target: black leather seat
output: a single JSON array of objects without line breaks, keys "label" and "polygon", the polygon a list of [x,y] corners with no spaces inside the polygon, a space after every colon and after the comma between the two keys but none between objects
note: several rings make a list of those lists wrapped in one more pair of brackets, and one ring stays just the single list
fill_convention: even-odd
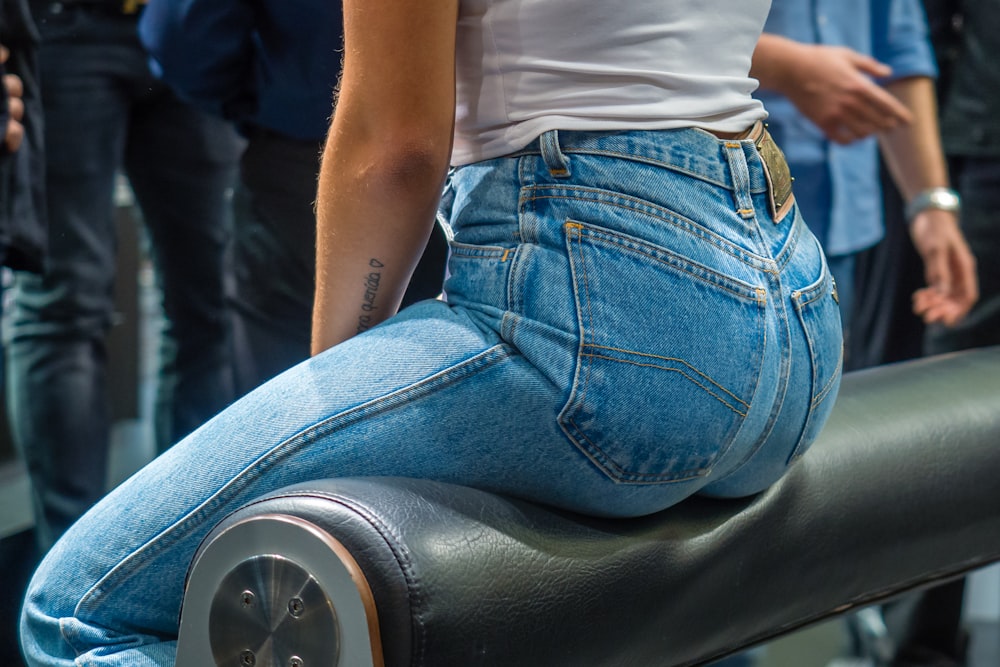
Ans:
[{"label": "black leather seat", "polygon": [[1000,559],[1000,347],[910,362],[847,375],[832,418],[819,441],[781,482],[757,497],[734,501],[695,498],[654,516],[624,521],[594,520],[471,489],[431,482],[392,478],[319,480],[280,491],[247,506],[224,521],[204,543],[192,567],[183,612],[177,665],[303,665],[540,666],[695,665],[847,611],[957,576]]}]

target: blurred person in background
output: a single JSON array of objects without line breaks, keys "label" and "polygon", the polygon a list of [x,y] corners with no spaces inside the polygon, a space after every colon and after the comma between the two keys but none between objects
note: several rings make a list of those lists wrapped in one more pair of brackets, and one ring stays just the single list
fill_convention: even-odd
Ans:
[{"label": "blurred person in background", "polygon": [[[38,72],[38,36],[26,0],[0,0],[0,124],[0,265],[3,273],[12,268],[25,271],[38,272],[42,270],[46,245],[46,230],[44,183],[44,119],[42,114]],[[0,599],[0,665],[16,665],[20,663],[16,636],[18,604],[17,599],[22,595],[37,557],[29,530],[0,535],[0,586],[5,593]],[[6,445],[9,435],[5,432],[0,435]],[[3,301],[3,287],[0,285],[0,309]],[[4,371],[0,362],[0,377]],[[0,423],[6,429],[5,418]]]},{"label": "blurred person in background", "polygon": [[805,220],[823,244],[837,283],[846,334],[850,339],[852,305],[856,290],[878,289],[877,285],[854,286],[856,253],[877,243],[884,233],[879,175],[879,150],[911,210],[909,231],[924,263],[924,284],[913,296],[913,307],[925,321],[952,326],[963,318],[977,298],[975,263],[962,234],[955,209],[936,195],[950,186],[940,142],[934,88],[935,64],[920,0],[774,0],[763,34],[755,52],[752,72],[762,84],[757,94],[769,112],[769,126],[779,144],[784,146]]},{"label": "blurred person in background", "polygon": [[[327,0],[150,0],[140,23],[140,36],[152,55],[154,71],[187,100],[220,117],[233,121],[247,141],[233,204],[234,233],[230,251],[232,283],[227,291],[233,320],[234,374],[238,396],[308,357],[315,274],[315,199],[320,153],[333,107],[334,91],[339,80],[342,45],[341,3]],[[440,294],[447,246],[439,229],[431,238],[423,259],[412,278],[403,305]]]},{"label": "blurred person in background", "polygon": [[[916,272],[901,308],[920,322],[951,330],[962,323],[978,297],[976,262],[963,235],[939,135],[935,88],[937,70],[924,12],[919,0],[775,0],[754,56],[752,74],[761,81],[757,96],[769,111],[769,128],[786,152],[801,211],[807,224],[822,242],[837,284],[845,331],[846,369],[864,366],[870,357],[864,350],[871,327],[867,316],[856,326],[854,314],[862,303],[867,311],[874,295],[895,293],[899,284],[856,279],[858,262],[885,234],[880,160],[887,168],[887,181],[903,195],[909,212],[904,230],[890,230],[913,241]],[[890,654],[890,641],[879,611],[871,609],[849,619],[851,644],[846,651],[859,659],[873,653]]]},{"label": "blurred person in background", "polygon": [[37,538],[42,552],[106,491],[110,432],[106,337],[114,319],[113,288],[116,276],[115,188],[121,172],[126,173],[151,239],[151,254],[163,300],[164,322],[156,411],[157,446],[161,451],[228,404],[233,396],[227,319],[223,294],[223,254],[228,237],[228,200],[234,179],[240,140],[227,124],[185,104],[151,74],[135,28],[142,6],[133,0],[31,0],[31,10],[40,34],[39,65],[46,134],[45,190],[50,234],[43,272],[16,271],[10,317],[5,332],[7,367],[7,404],[13,437],[23,454],[31,481]]},{"label": "blurred person in background", "polygon": [[[941,140],[954,192],[953,198],[965,237],[978,261],[976,267],[981,297],[966,317],[954,326],[926,325],[909,312],[909,290],[921,279],[918,255],[905,232],[906,206],[897,195],[887,198],[887,238],[866,254],[858,276],[872,276],[883,287],[862,296],[855,316],[866,335],[854,338],[854,354],[858,365],[871,365],[989,345],[1000,345],[1000,153],[1000,72],[995,65],[1000,49],[1000,0],[923,0],[940,74],[937,85]],[[969,657],[970,630],[963,622],[966,582],[962,578],[885,605],[886,625],[894,644],[893,667],[960,667]]]}]

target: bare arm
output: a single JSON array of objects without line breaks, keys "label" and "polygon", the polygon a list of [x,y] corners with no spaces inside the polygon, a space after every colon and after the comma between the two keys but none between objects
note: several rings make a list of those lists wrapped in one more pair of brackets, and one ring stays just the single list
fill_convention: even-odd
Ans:
[{"label": "bare arm", "polygon": [[[927,286],[914,294],[914,310],[928,322],[941,322],[950,326],[963,318],[978,298],[978,288],[974,259],[960,230],[958,217],[954,212],[928,209],[916,215],[910,223],[910,235],[924,263]],[[887,90],[912,111],[913,121],[882,133],[879,137],[883,155],[890,172],[905,201],[910,201],[919,193],[931,187],[947,187],[949,182],[940,139],[933,81],[926,77],[910,77],[887,83]]]},{"label": "bare arm", "polygon": [[844,47],[802,43],[779,35],[764,33],[759,40],[753,56],[751,74],[760,81],[761,88],[779,93],[788,98],[800,112],[817,125],[832,142],[845,143],[909,122],[912,118],[908,109],[874,81],[872,77],[885,77],[891,74],[891,68],[870,57]]},{"label": "bare arm", "polygon": [[430,235],[450,156],[454,117],[454,61],[457,0],[429,3],[412,0],[344,0],[345,56],[340,94],[322,159],[317,200],[317,282],[313,316],[312,351],[314,355],[388,318],[396,312],[409,279]]}]

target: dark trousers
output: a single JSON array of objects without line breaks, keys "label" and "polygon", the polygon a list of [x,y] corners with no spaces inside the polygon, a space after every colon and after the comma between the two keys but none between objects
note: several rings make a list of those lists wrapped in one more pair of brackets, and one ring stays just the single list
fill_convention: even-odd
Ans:
[{"label": "dark trousers", "polygon": [[[927,327],[912,313],[910,295],[923,284],[923,265],[909,238],[899,195],[886,177],[883,181],[886,207],[886,236],[881,243],[860,257],[856,275],[859,297],[854,310],[855,330],[847,356],[852,368],[861,368],[918,357],[924,354],[937,354],[983,346],[1000,344],[1000,191],[1000,158],[953,158],[948,161],[952,183],[962,196],[961,226],[977,262],[981,297],[969,315],[955,328],[936,326]],[[966,637],[962,625],[965,579],[959,579],[885,605],[884,616],[897,648],[894,665],[902,666],[959,664],[964,658]]]},{"label": "dark trousers", "polygon": [[[247,148],[241,161],[240,180],[234,200],[234,235],[231,258],[233,283],[229,293],[233,323],[234,363],[237,393],[241,395],[309,356],[315,269],[315,218],[314,209],[321,142],[295,140],[273,132],[257,130],[250,132]],[[440,229],[436,229],[415,272],[403,301],[404,306],[439,294],[442,288],[447,244]]]},{"label": "dark trousers", "polygon": [[135,17],[117,15],[100,5],[38,4],[32,9],[42,34],[41,77],[47,136],[47,199],[51,240],[44,275],[17,274],[7,335],[8,405],[14,438],[22,452],[32,480],[37,532],[43,550],[105,491],[109,435],[106,335],[114,320],[113,292],[116,246],[113,218],[115,184],[119,172],[127,173],[151,240],[152,257],[163,296],[164,326],[156,414],[158,445],[161,451],[229,403],[233,394],[228,325],[223,290],[223,257],[228,238],[229,195],[234,181],[240,141],[227,123],[208,117],[180,101],[151,75],[136,33]]}]

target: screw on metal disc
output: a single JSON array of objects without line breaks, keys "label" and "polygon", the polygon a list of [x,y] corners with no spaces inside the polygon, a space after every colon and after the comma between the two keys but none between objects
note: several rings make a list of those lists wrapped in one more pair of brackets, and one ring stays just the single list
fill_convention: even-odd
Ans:
[{"label": "screw on metal disc", "polygon": [[289,559],[276,555],[255,556],[238,564],[223,577],[213,597],[209,614],[209,640],[216,667],[300,667],[336,664],[340,649],[339,624],[333,604],[317,580],[300,565]]},{"label": "screw on metal disc", "polygon": [[304,612],[304,604],[301,598],[295,597],[288,602],[288,610],[291,615],[296,618],[300,617]]}]

